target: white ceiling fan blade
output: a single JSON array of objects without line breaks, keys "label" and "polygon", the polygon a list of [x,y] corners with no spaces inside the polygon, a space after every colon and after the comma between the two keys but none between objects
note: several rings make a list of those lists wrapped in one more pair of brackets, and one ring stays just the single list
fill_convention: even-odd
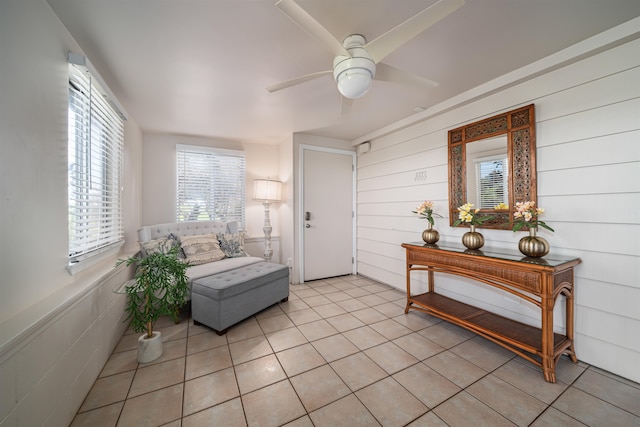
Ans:
[{"label": "white ceiling fan blade", "polygon": [[409,85],[431,89],[439,85],[439,83],[406,71],[401,70],[384,63],[378,63],[376,66],[376,73],[374,79],[384,81]]},{"label": "white ceiling fan blade", "polygon": [[291,87],[295,85],[309,81],[327,74],[331,74],[334,72],[331,70],[326,70],[324,71],[318,72],[305,75],[289,80],[267,87],[266,90],[271,93],[287,88]]},{"label": "white ceiling fan blade", "polygon": [[348,53],[340,41],[339,41],[327,30],[293,0],[280,0],[275,4],[279,9],[313,38],[335,55],[340,55],[349,56]]},{"label": "white ceiling fan blade", "polygon": [[399,47],[448,15],[460,7],[465,3],[464,0],[441,0],[431,6],[373,40],[365,45],[365,48],[373,58],[376,64]]}]

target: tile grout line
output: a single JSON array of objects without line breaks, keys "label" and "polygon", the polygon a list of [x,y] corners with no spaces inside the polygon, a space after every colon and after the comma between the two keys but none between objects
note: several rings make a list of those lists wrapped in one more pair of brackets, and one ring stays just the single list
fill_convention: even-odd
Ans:
[{"label": "tile grout line", "polygon": [[[634,417],[640,418],[638,415],[624,408],[619,406],[612,402],[605,400],[600,397],[578,387],[574,385],[579,379],[589,371],[596,373],[595,370],[593,370],[591,365],[588,365],[571,383],[552,403],[550,406],[558,400],[568,391],[572,388],[580,391],[608,405],[610,405],[620,410],[625,412]],[[562,411],[557,408],[553,408],[574,419],[576,419],[572,416]],[[621,384],[626,384],[614,378],[608,377],[608,378]]]}]

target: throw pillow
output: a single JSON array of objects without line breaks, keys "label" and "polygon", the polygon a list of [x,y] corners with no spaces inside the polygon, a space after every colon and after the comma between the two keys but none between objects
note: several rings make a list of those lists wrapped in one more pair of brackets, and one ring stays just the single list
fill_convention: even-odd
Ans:
[{"label": "throw pillow", "polygon": [[181,247],[184,253],[186,261],[191,265],[197,265],[220,260],[225,257],[225,253],[220,248],[216,234],[207,234],[205,235],[181,236],[180,239]]},{"label": "throw pillow", "polygon": [[167,238],[161,238],[143,242],[139,242],[141,255],[145,257],[158,252],[164,253],[168,253],[173,246],[174,242]]},{"label": "throw pillow", "polygon": [[185,255],[181,247],[181,244],[179,238],[172,233],[170,233],[166,238],[172,242],[174,246],[178,246],[179,248],[177,255],[177,258],[180,259],[184,260],[185,259]]},{"label": "throw pillow", "polygon": [[250,255],[244,250],[244,235],[241,233],[237,233],[235,234],[218,234],[218,238],[220,245],[221,250],[225,253],[226,257],[232,258],[237,257],[245,257]]}]

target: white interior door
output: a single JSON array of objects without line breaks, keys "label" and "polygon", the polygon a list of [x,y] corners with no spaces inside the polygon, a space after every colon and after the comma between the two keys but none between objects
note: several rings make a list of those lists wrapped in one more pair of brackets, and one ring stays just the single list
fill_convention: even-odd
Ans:
[{"label": "white interior door", "polygon": [[302,148],[302,164],[303,170],[302,201],[303,275],[303,282],[324,278],[350,274],[354,273],[354,226],[354,165],[355,153],[347,151],[317,148]]}]

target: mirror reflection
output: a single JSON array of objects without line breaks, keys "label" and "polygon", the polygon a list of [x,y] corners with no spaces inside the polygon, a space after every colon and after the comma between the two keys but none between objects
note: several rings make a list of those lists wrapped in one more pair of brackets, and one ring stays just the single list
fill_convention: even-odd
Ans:
[{"label": "mirror reflection", "polygon": [[474,204],[479,209],[507,209],[509,202],[508,194],[509,168],[507,142],[507,135],[502,135],[497,137],[475,141],[466,146],[466,171],[467,181],[466,185],[467,201]]}]

